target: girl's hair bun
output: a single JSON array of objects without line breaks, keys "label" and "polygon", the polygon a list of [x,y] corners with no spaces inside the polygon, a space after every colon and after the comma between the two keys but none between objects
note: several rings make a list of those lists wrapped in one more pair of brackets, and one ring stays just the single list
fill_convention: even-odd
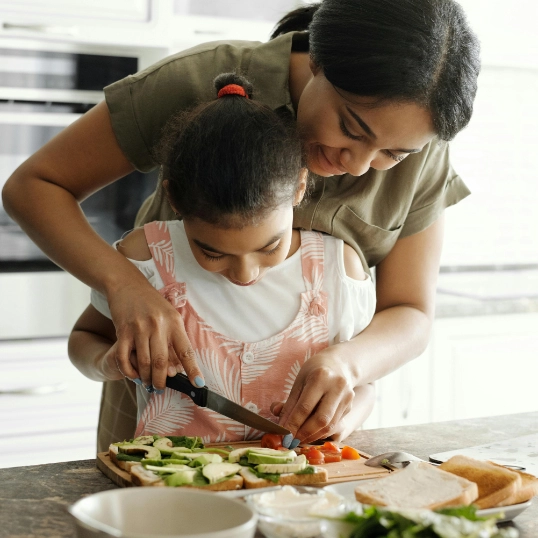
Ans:
[{"label": "girl's hair bun", "polygon": [[217,76],[214,80],[214,84],[217,94],[224,87],[230,84],[234,84],[240,86],[244,89],[247,94],[249,98],[252,98],[253,88],[252,84],[244,77],[237,74],[233,72],[229,73],[223,73]]}]

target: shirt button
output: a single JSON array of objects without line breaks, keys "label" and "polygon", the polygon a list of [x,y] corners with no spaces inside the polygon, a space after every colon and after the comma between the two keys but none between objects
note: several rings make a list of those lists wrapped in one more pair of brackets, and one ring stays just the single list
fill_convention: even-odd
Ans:
[{"label": "shirt button", "polygon": [[242,360],[244,364],[252,364],[254,361],[254,355],[252,352],[248,351],[242,354]]},{"label": "shirt button", "polygon": [[258,413],[258,409],[256,405],[252,402],[250,402],[245,405],[245,408],[251,412]]}]

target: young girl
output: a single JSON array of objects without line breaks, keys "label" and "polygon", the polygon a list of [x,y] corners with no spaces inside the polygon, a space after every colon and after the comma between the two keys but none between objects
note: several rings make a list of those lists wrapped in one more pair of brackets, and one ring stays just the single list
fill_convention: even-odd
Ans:
[{"label": "young girl", "polygon": [[[223,74],[214,79],[218,98],[179,115],[169,123],[157,153],[164,165],[166,195],[180,220],[151,222],[115,244],[117,249],[130,259],[181,315],[207,386],[211,389],[273,421],[272,406],[287,399],[299,371],[309,358],[333,343],[349,340],[367,326],[376,310],[373,280],[364,271],[358,253],[338,239],[315,232],[292,229],[293,207],[301,202],[307,188],[306,170],[302,167],[302,149],[295,128],[276,112],[252,99],[252,86],[236,74]],[[155,391],[153,385],[164,385],[162,377],[182,371],[178,360],[170,362],[163,356],[161,368],[153,368],[137,349],[129,364],[117,364],[114,346],[115,330],[105,297],[93,291],[91,304],[78,320],[68,341],[71,360],[84,375],[99,381],[128,377],[137,383],[138,425],[134,434],[200,435],[206,442],[233,441],[260,437],[260,433],[207,409],[197,407],[189,397],[169,389]],[[342,439],[359,426],[369,413],[373,404],[372,385],[341,387],[345,396],[339,409],[330,411],[338,418],[330,431]]]}]

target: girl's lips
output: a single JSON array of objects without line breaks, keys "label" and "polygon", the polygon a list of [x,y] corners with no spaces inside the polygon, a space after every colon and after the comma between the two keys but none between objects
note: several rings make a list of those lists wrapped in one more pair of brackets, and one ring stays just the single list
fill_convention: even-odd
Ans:
[{"label": "girl's lips", "polygon": [[241,283],[243,282],[236,281],[230,278],[229,277],[230,282],[231,282],[236,285],[241,286],[248,286],[252,285],[256,283],[258,279],[256,279],[246,283]]},{"label": "girl's lips", "polygon": [[331,175],[341,175],[347,172],[346,171],[336,166],[328,159],[323,150],[321,146],[317,145],[317,159],[318,163],[323,170],[327,173]]}]

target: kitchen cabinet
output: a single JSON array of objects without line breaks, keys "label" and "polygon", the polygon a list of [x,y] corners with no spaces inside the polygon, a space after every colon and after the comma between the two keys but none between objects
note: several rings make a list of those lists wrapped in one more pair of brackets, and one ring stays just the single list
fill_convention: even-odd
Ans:
[{"label": "kitchen cabinet", "polygon": [[364,424],[364,428],[389,427],[532,411],[538,409],[536,382],[538,375],[538,313],[524,313],[435,319],[431,340],[426,350],[421,356],[377,382],[377,401],[373,413]]},{"label": "kitchen cabinet", "polygon": [[96,444],[96,435],[101,389],[102,384],[85,378],[70,362],[67,355],[67,338],[0,341],[0,430],[2,434],[0,440],[1,468],[91,458],[95,458]]},{"label": "kitchen cabinet", "polygon": [[28,46],[32,46],[30,40],[39,40],[39,42],[89,44],[96,46],[103,45],[108,47],[112,45],[118,46],[164,48],[159,57],[165,56],[168,45],[168,21],[172,12],[172,0],[97,0],[90,2],[79,0],[0,0],[0,39],[18,39],[27,40]]}]

